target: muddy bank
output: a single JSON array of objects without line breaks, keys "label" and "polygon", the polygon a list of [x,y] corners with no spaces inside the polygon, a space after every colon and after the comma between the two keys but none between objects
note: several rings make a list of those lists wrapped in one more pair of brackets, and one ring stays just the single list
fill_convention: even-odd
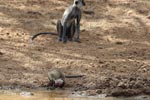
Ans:
[{"label": "muddy bank", "polygon": [[52,91],[54,92],[46,91],[34,91],[28,90],[24,91],[20,90],[12,90],[14,91],[8,90],[10,91],[1,90],[0,93],[0,98],[2,98],[6,100],[21,100],[19,99],[24,100],[42,100],[40,99],[48,100],[52,100],[54,99],[65,100],[63,99],[68,100],[149,100],[150,98],[150,96],[144,95],[129,97],[105,97],[104,93],[103,95],[92,96],[88,96],[84,94],[77,93],[73,94],[68,93],[68,91]]}]

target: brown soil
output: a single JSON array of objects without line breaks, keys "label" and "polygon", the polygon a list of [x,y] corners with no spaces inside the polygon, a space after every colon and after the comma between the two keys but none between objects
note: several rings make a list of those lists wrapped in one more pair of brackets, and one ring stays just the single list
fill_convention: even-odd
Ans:
[{"label": "brown soil", "polygon": [[62,15],[65,8],[71,4],[73,0],[0,0],[0,86],[2,89],[27,88],[37,88],[42,87],[48,83],[47,72],[52,68],[59,68],[66,74],[82,74],[87,75],[80,79],[73,79],[67,80],[66,88],[76,91],[86,91],[90,95],[94,95],[102,93],[105,93],[109,95],[118,96],[123,95],[128,96],[140,94],[150,94],[150,0],[86,0],[86,7],[83,8],[83,15],[81,25],[81,43],[71,42],[63,43],[58,41],[56,36],[50,35],[40,36],[34,40],[34,44],[30,42],[30,38],[33,34],[41,32],[56,32],[56,21],[61,18]]}]

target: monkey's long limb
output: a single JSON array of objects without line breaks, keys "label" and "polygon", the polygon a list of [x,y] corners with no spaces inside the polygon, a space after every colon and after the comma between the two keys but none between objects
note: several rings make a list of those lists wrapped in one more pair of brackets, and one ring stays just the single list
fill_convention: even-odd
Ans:
[{"label": "monkey's long limb", "polygon": [[42,35],[50,34],[53,35],[59,35],[56,33],[48,32],[44,32],[42,33],[38,33],[32,36],[31,40],[33,41],[37,36]]}]

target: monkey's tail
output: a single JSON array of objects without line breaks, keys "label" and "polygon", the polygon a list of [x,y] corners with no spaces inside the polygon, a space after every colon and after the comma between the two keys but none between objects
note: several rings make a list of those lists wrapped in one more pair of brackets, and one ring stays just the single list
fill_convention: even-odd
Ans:
[{"label": "monkey's tail", "polygon": [[56,33],[48,32],[44,32],[42,33],[38,33],[32,36],[31,38],[32,42],[37,36],[42,35],[50,34],[53,35],[59,35]]},{"label": "monkey's tail", "polygon": [[80,78],[86,75],[65,75],[65,78]]}]

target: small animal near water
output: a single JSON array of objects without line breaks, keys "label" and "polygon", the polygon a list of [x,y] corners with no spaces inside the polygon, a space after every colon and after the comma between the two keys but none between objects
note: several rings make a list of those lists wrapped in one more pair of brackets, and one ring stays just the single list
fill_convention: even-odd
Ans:
[{"label": "small animal near water", "polygon": [[48,83],[49,90],[50,89],[54,89],[59,87],[60,88],[64,87],[65,83],[65,78],[80,78],[84,76],[85,75],[64,75],[64,73],[63,73],[58,69],[54,69],[48,72],[49,85]]},{"label": "small animal near water", "polygon": [[[69,6],[65,11],[62,17],[62,19],[57,21],[57,30],[59,37],[59,41],[63,41],[64,44],[67,40],[68,39],[70,41],[72,41],[75,33],[76,33],[76,37],[75,40],[76,42],[80,42],[80,28],[81,12],[81,7],[84,6],[85,6],[85,4],[84,0],[74,0],[74,1],[73,5]],[[52,33],[45,32],[41,33],[38,33],[34,35],[33,35],[31,39],[33,40],[38,36],[44,34],[54,34]]]}]

